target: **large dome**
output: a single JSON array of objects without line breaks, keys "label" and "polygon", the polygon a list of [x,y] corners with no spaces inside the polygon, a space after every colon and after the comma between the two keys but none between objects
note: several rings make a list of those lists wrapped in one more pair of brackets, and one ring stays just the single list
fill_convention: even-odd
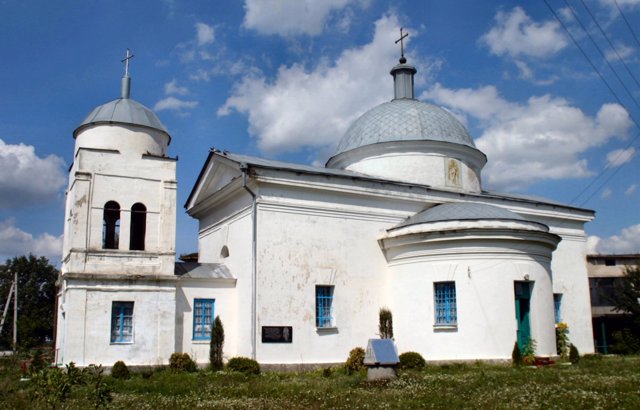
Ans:
[{"label": "large dome", "polygon": [[362,146],[385,142],[402,141],[416,141],[425,140],[447,142],[464,145],[475,148],[474,142],[464,126],[450,113],[439,107],[413,99],[402,98],[378,105],[361,116],[353,123],[339,143],[336,154],[342,153]]},{"label": "large dome", "polygon": [[84,128],[90,125],[99,124],[111,124],[115,123],[135,125],[151,128],[165,133],[169,135],[166,129],[152,110],[141,104],[129,98],[120,98],[99,106],[94,109],[74,131],[74,138]]}]

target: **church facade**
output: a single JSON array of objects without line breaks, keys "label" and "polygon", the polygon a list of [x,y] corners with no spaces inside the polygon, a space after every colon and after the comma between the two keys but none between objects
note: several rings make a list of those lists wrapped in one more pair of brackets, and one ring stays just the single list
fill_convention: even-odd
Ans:
[{"label": "church facade", "polygon": [[509,360],[515,341],[522,345],[534,339],[539,356],[555,356],[555,323],[568,323],[570,340],[584,353],[593,352],[584,224],[594,218],[594,212],[536,198],[483,191],[480,173],[488,158],[476,148],[466,128],[446,110],[414,99],[413,77],[417,70],[403,59],[392,70],[395,98],[366,112],[352,124],[324,168],[288,163],[211,150],[184,208],[199,222],[197,262],[175,262],[176,160],[168,156],[169,134],[152,111],[129,98],[129,77],[124,76],[122,97],[95,109],[74,132],[76,145],[67,194],[63,263],[60,282],[56,352],[56,363],[111,365],[119,359],[130,365],[165,365],[173,352],[187,352],[200,363],[207,363],[212,318],[219,315],[225,327],[225,357],[248,356],[263,364],[323,364],[343,362],[352,348],[366,345],[368,339],[377,337],[379,308],[388,308],[393,313],[394,335],[399,352],[418,351],[428,360]]}]

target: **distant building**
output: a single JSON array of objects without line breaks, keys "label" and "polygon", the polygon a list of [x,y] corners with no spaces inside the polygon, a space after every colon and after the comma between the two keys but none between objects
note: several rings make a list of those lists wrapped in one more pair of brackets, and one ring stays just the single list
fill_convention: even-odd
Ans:
[{"label": "distant building", "polygon": [[56,350],[58,363],[111,364],[120,359],[131,365],[165,364],[173,351],[190,353],[199,363],[207,362],[212,319],[219,314],[225,326],[224,356],[249,356],[264,364],[297,364],[335,363],[344,361],[351,349],[377,336],[379,308],[391,309],[398,351],[417,351],[429,360],[510,359],[513,346],[535,339],[539,356],[556,355],[554,326],[559,317],[569,325],[571,341],[584,353],[594,352],[585,255],[585,224],[594,218],[594,212],[544,199],[485,191],[481,183],[481,172],[487,160],[461,122],[444,109],[415,99],[413,81],[416,70],[403,59],[391,70],[394,80],[394,99],[369,110],[353,123],[324,167],[295,164],[211,150],[184,208],[198,223],[199,259],[175,264],[176,160],[167,155],[170,135],[151,110],[128,98],[128,77],[124,78],[123,97],[96,108],[74,132],[76,144],[68,187]]},{"label": "distant building", "polygon": [[616,283],[622,277],[626,267],[640,265],[640,254],[599,254],[587,256],[587,267],[591,299],[591,309],[593,321],[594,341],[597,352],[608,353],[613,333],[629,326],[629,318],[622,312],[616,311],[611,301],[615,299],[615,293],[614,288]]}]

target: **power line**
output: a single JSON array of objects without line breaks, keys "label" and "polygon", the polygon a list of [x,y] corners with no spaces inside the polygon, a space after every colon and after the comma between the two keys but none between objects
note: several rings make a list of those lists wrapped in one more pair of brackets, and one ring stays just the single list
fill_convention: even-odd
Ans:
[{"label": "power line", "polygon": [[617,8],[619,13],[623,19],[632,35],[638,45],[639,46],[640,46],[640,42],[637,37],[630,24],[616,0],[614,0],[614,2]]},{"label": "power line", "polygon": [[606,39],[609,45],[616,55],[618,60],[622,63],[630,77],[632,78],[638,87],[640,87],[640,84],[637,79],[621,56],[620,55],[615,47],[609,37],[603,29],[590,9],[587,5],[584,0],[580,0],[584,7],[587,11],[598,28],[603,37]]},{"label": "power line", "polygon": [[[578,42],[568,28],[548,2],[548,0],[544,0],[545,4],[556,19],[561,25],[583,56],[591,66],[596,73],[609,90],[621,107],[623,107],[636,127],[640,130],[640,125],[629,112],[625,105],[609,83],[604,77],[600,71],[589,57],[583,48]],[[568,203],[573,204],[602,177],[611,168],[605,168],[584,188]],[[600,185],[597,190],[584,201],[583,200],[579,206],[583,205],[595,195],[603,185]],[[640,136],[638,134],[626,147],[630,147]],[[613,175],[617,174],[620,167],[613,171]],[[611,177],[609,177],[605,182],[605,183],[609,181]],[[569,7],[574,15],[573,10]]]},{"label": "power line", "polygon": [[640,109],[640,105],[636,99],[628,88],[622,80],[607,58],[605,54],[594,39],[590,33],[579,18],[572,7],[569,5],[568,0],[563,0],[565,4],[571,13],[573,17],[579,24],[582,29],[588,37],[600,54],[604,61],[616,78],[620,84],[627,93],[629,97],[634,103],[638,109]]}]

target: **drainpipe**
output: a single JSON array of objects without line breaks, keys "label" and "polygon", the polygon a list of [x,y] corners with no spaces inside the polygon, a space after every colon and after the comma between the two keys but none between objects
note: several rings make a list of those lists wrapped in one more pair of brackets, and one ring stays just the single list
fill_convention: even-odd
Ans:
[{"label": "drainpipe", "polygon": [[247,185],[247,176],[249,169],[248,165],[245,163],[240,163],[240,170],[242,173],[242,178],[243,188],[251,195],[252,199],[252,268],[252,277],[251,318],[251,358],[256,361],[257,331],[257,196]]}]

